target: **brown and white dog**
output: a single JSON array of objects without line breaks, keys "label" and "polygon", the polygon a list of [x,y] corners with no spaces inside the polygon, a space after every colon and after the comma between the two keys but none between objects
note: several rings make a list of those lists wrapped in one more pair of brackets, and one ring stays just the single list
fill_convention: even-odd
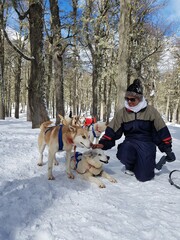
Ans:
[{"label": "brown and white dog", "polygon": [[91,147],[91,143],[88,137],[88,131],[85,129],[81,127],[77,126],[66,125],[56,126],[49,126],[54,122],[48,121],[41,124],[40,129],[41,129],[38,138],[38,142],[40,157],[38,164],[40,166],[44,165],[43,164],[43,153],[46,145],[48,145],[49,149],[48,156],[48,178],[49,180],[53,180],[55,179],[52,173],[53,165],[53,161],[56,165],[57,162],[55,156],[56,152],[60,150],[62,150],[66,151],[66,171],[69,178],[74,178],[74,175],[72,174],[70,165],[71,159],[71,153],[74,146],[81,147],[89,148]]},{"label": "brown and white dog", "polygon": [[84,179],[97,184],[100,188],[104,188],[106,187],[105,184],[96,176],[100,176],[105,178],[114,183],[117,182],[116,179],[115,179],[106,172],[103,169],[103,163],[108,163],[109,157],[106,155],[104,153],[102,149],[92,149],[94,150],[89,150],[81,154],[82,153],[76,153],[75,158],[74,160],[74,155],[72,152],[71,159],[71,168],[77,171],[82,177]]}]

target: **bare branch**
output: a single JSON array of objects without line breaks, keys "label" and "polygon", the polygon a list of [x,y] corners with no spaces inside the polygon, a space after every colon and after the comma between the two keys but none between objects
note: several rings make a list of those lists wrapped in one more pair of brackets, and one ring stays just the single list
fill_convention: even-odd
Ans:
[{"label": "bare branch", "polygon": [[141,63],[148,58],[159,51],[157,50],[162,46],[160,45],[157,47],[150,53],[138,62]]},{"label": "bare branch", "polygon": [[19,54],[25,59],[29,61],[35,60],[34,59],[34,57],[30,57],[26,55],[16,46],[12,43],[8,36],[7,31],[6,33],[5,29],[3,29],[3,32],[6,39],[10,46]]},{"label": "bare branch", "polygon": [[29,13],[29,8],[23,15],[21,14],[20,13],[17,9],[17,2],[14,0],[12,0],[13,6],[19,18],[19,20],[24,20],[27,16]]}]

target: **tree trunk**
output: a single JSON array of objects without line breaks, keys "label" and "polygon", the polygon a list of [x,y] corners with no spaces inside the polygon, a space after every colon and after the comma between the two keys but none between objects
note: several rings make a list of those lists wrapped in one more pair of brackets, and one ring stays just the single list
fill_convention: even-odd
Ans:
[{"label": "tree trunk", "polygon": [[110,114],[112,109],[111,108],[111,103],[112,103],[110,98],[111,94],[112,83],[112,79],[109,84],[108,94],[107,107],[107,113],[106,122],[109,123]]},{"label": "tree trunk", "polygon": [[98,120],[99,120],[98,115],[98,94],[97,96],[98,88],[98,63],[97,59],[98,60],[96,56],[95,55],[93,61],[93,66],[92,81],[92,100],[93,98],[92,107],[92,113],[93,117],[97,118],[95,119]]},{"label": "tree trunk", "polygon": [[12,79],[13,79],[12,76],[12,70],[9,66],[8,71],[8,75],[6,81],[5,96],[5,116],[7,117],[11,117],[11,113],[12,103],[11,99]]},{"label": "tree trunk", "polygon": [[2,30],[4,26],[3,16],[4,10],[3,4],[1,1],[0,6],[0,119],[5,119],[5,104],[4,87],[5,83],[4,82],[4,38],[2,32]]},{"label": "tree trunk", "polygon": [[128,74],[128,64],[129,48],[129,44],[130,18],[130,10],[131,0],[120,0],[120,17],[119,36],[119,60],[118,73],[119,71],[117,82],[117,94],[116,109],[123,107],[124,101],[124,97],[127,86]]},{"label": "tree trunk", "polygon": [[173,110],[172,120],[172,124],[173,122],[174,124],[178,122],[178,111],[179,103],[179,99],[177,99],[175,106]]},{"label": "tree trunk", "polygon": [[65,115],[64,104],[64,84],[63,67],[64,63],[63,62],[63,54],[65,50],[65,45],[63,45],[61,33],[61,24],[59,14],[58,0],[50,0],[50,8],[52,20],[51,27],[53,35],[53,56],[55,72],[55,88],[56,108],[56,124],[60,124],[60,120],[57,114],[61,114],[63,116]]},{"label": "tree trunk", "polygon": [[52,95],[52,93],[54,89],[52,82],[53,71],[52,68],[53,59],[52,56],[52,52],[48,52],[47,57],[48,60],[47,61],[48,66],[47,67],[48,70],[47,75],[47,81],[46,96],[47,106],[48,110],[50,109],[52,101],[53,101],[51,97]]},{"label": "tree trunk", "polygon": [[[54,68],[55,66],[55,94],[56,112],[56,124],[59,124],[60,122],[60,118],[59,120],[58,114],[61,114],[63,116],[65,115],[64,106],[64,84],[63,67],[63,60],[61,54],[59,57],[57,54],[57,57],[55,61]],[[59,53],[59,50],[58,51]]]},{"label": "tree trunk", "polygon": [[167,99],[166,108],[165,118],[167,118],[165,120],[166,122],[169,121],[169,107],[170,101],[170,97],[171,96],[167,95]]},{"label": "tree trunk", "polygon": [[38,128],[42,122],[49,120],[48,113],[46,108],[45,95],[45,91],[44,86],[45,88],[44,66],[44,57],[43,52],[44,48],[43,35],[43,12],[42,3],[41,1],[37,1],[32,4],[30,4],[29,9],[30,36],[31,54],[34,58],[35,59],[31,61],[31,72],[28,87],[28,97],[32,123],[32,128]]},{"label": "tree trunk", "polygon": [[20,91],[21,75],[21,65],[22,59],[21,55],[18,55],[17,58],[18,58],[17,61],[17,65],[15,79],[15,118],[17,118],[18,120],[19,116],[19,111],[20,95]]},{"label": "tree trunk", "polygon": [[72,0],[73,12],[72,10],[73,26],[72,30],[73,32],[73,46],[74,44],[73,51],[73,66],[74,72],[72,80],[73,88],[73,112],[75,115],[79,115],[79,101],[80,97],[78,91],[78,65],[77,58],[78,54],[77,45],[77,39],[76,35],[77,29],[77,14],[78,0]]}]

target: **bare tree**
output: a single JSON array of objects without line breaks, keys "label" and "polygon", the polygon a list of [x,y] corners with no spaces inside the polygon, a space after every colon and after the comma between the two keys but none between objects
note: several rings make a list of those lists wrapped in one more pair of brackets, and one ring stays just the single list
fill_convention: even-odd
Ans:
[{"label": "bare tree", "polygon": [[29,7],[29,17],[30,35],[30,39],[31,53],[34,57],[34,59],[31,63],[31,70],[30,77],[28,85],[28,98],[32,121],[32,128],[36,128],[39,127],[42,122],[49,120],[48,113],[46,108],[45,93],[45,89],[44,66],[44,54],[43,31],[43,12],[42,1],[36,1],[32,4],[30,0]]},{"label": "bare tree", "polygon": [[77,14],[78,0],[72,0],[72,5],[73,9],[72,13],[73,23],[72,32],[73,30],[73,74],[72,83],[73,89],[72,87],[73,105],[73,113],[75,114],[79,114],[79,103],[80,95],[79,97],[80,91],[78,91],[78,60],[77,62],[78,57],[77,40],[76,31],[77,33]]},{"label": "bare tree", "polygon": [[0,119],[5,119],[5,107],[4,90],[4,58],[4,39],[2,30],[4,26],[3,13],[4,15],[4,4],[2,0],[0,2]]}]

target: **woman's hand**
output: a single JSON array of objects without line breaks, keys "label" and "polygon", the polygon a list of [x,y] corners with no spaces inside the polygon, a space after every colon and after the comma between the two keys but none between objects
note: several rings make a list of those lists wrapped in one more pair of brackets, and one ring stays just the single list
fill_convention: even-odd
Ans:
[{"label": "woman's hand", "polygon": [[105,146],[102,144],[93,144],[92,142],[91,146],[93,150],[94,149],[99,148],[101,149]]}]

